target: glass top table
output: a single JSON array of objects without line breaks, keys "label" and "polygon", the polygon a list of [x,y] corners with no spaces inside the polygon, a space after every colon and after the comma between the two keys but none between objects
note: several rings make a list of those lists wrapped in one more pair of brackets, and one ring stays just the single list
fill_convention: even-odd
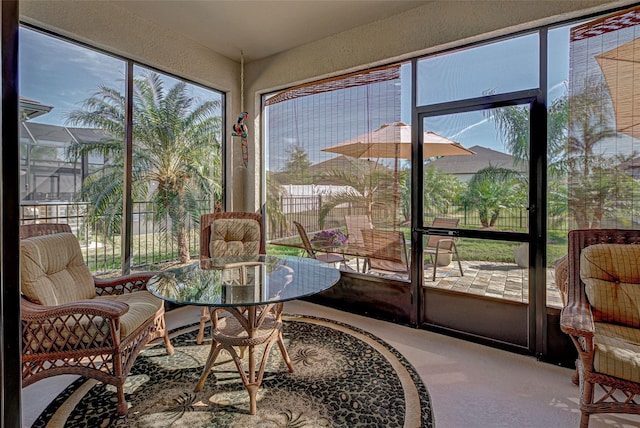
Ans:
[{"label": "glass top table", "polygon": [[199,261],[183,267],[169,269],[156,275],[149,280],[147,287],[150,292],[161,299],[174,303],[201,306],[213,306],[224,307],[262,305],[286,301],[312,295],[327,289],[334,285],[341,277],[338,269],[314,259],[292,256],[259,255],[216,258]]},{"label": "glass top table", "polygon": [[[290,373],[294,371],[293,364],[286,350],[282,332],[282,318],[283,302],[315,294],[333,286],[340,278],[340,270],[314,259],[292,256],[257,255],[207,259],[182,267],[167,270],[157,274],[148,281],[147,288],[154,295],[164,300],[180,304],[204,306],[208,308],[211,322],[211,348],[202,375],[193,392],[200,392],[220,352],[224,350],[230,354],[249,394],[251,415],[257,412],[257,392],[261,384],[270,350],[276,342]],[[265,352],[257,365],[255,346],[265,346]],[[248,349],[246,371],[243,362],[244,348]],[[241,349],[240,356],[236,349]]]}]

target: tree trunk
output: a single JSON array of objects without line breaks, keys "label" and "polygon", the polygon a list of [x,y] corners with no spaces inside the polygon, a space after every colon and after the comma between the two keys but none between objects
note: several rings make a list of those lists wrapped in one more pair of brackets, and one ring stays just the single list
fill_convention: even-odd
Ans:
[{"label": "tree trunk", "polygon": [[190,261],[189,245],[186,232],[184,226],[181,226],[178,235],[178,248],[179,254],[178,252],[180,263],[184,264]]},{"label": "tree trunk", "polygon": [[494,227],[497,220],[499,216],[499,212],[494,212],[491,216],[490,224],[489,225],[490,227]]},{"label": "tree trunk", "polygon": [[185,226],[184,221],[182,220],[186,218],[184,206],[184,188],[181,188],[178,192],[179,207],[178,210],[179,215],[176,221],[178,221],[177,228],[178,226],[178,233],[177,237],[178,243],[178,253],[179,259],[182,264],[186,263],[190,261],[189,244]]},{"label": "tree trunk", "polygon": [[485,210],[481,208],[481,209],[478,210],[479,214],[479,218],[483,227],[489,227],[488,214]]}]

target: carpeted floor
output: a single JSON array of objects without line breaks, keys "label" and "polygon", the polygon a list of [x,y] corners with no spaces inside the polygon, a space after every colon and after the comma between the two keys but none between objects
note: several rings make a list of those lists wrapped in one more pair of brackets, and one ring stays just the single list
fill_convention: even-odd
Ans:
[{"label": "carpeted floor", "polygon": [[289,373],[276,346],[272,349],[264,379],[258,394],[258,413],[250,416],[248,395],[232,362],[223,358],[213,369],[202,391],[194,394],[193,389],[200,376],[209,351],[209,344],[197,345],[195,339],[197,328],[192,326],[174,332],[172,341],[176,347],[175,355],[167,356],[162,345],[148,348],[137,358],[126,385],[126,398],[131,407],[127,418],[116,418],[115,413],[115,389],[94,380],[80,378],[60,394],[31,426],[38,427],[100,427],[119,426],[142,427],[292,427],[434,427],[434,421],[429,394],[415,370],[400,353],[377,337],[348,325],[324,319],[288,315],[285,319],[284,338],[295,369],[295,373]]}]

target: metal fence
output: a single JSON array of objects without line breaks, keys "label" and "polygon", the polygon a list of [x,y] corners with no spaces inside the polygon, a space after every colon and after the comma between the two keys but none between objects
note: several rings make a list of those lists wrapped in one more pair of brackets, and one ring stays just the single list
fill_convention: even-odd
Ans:
[{"label": "metal fence", "polygon": [[[81,202],[54,202],[32,203],[25,201],[21,207],[21,223],[68,223],[78,238],[85,258],[91,272],[103,274],[121,271],[121,240],[120,229],[113,230],[105,221],[90,219],[87,214],[89,204]],[[157,265],[178,260],[178,243],[170,232],[171,221],[167,218],[160,220],[152,202],[134,202],[133,206],[132,243],[132,268],[137,269],[145,269]],[[281,197],[281,207],[286,221],[278,223],[278,227],[272,228],[268,212],[266,221],[267,241],[296,235],[293,221],[298,221],[311,233],[324,229],[340,227],[346,228],[344,215],[367,214],[365,209],[346,204],[333,208],[321,225],[318,214],[323,204],[322,195],[309,196]],[[466,210],[462,207],[453,206],[445,213],[425,208],[425,223],[430,223],[434,217],[449,217],[460,218],[460,228],[482,228],[478,210]],[[495,227],[501,230],[526,230],[528,213],[525,208],[502,211]],[[194,221],[189,221],[185,224],[191,257],[197,257],[199,250],[199,225]],[[393,213],[390,206],[381,209],[376,207],[371,214],[373,222],[376,227],[390,226]],[[567,221],[560,220],[556,222],[550,222],[549,231],[567,232],[568,226]],[[405,220],[401,223],[408,227],[409,222]],[[202,214],[211,211],[204,208]]]},{"label": "metal fence", "polygon": [[[278,222],[278,227],[272,228],[267,220],[267,240],[283,238],[295,235],[296,231],[292,226],[294,221],[301,222],[310,233],[319,230],[346,226],[344,218],[345,215],[367,214],[366,209],[344,204],[332,209],[321,225],[318,214],[323,206],[323,195],[315,195],[311,196],[281,196],[280,201],[280,210],[287,222]],[[463,206],[451,205],[446,212],[440,211],[427,206],[424,210],[424,218],[425,224],[430,224],[434,217],[460,218],[459,227],[467,229],[479,229],[484,227],[481,221],[479,212],[474,209],[469,209]],[[528,227],[528,212],[526,207],[512,209],[503,209],[493,227],[505,231],[526,231]],[[391,207],[373,208],[371,215],[373,223],[379,227],[392,226],[392,220],[393,212]],[[549,218],[548,230],[565,233],[569,230],[568,220],[564,218]],[[411,219],[402,217],[399,223],[408,227]],[[270,213],[266,213],[269,218]]]},{"label": "metal fence", "polygon": [[[21,224],[40,223],[65,223],[70,225],[74,233],[78,237],[85,260],[92,272],[102,274],[119,272],[121,268],[121,231],[119,225],[113,226],[99,219],[94,220],[87,216],[89,203],[79,202],[45,202],[41,203],[22,203],[21,208]],[[178,242],[170,233],[171,223],[169,218],[159,219],[153,202],[133,202],[132,245],[132,268],[148,268],[155,265],[178,260]],[[197,258],[199,251],[199,223],[188,220],[186,226],[190,255]],[[211,211],[207,208],[202,213]]]}]

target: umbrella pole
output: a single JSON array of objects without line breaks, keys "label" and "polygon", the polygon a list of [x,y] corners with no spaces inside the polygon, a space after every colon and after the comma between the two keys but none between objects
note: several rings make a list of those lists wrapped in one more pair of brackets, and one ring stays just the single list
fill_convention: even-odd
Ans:
[{"label": "umbrella pole", "polygon": [[399,196],[399,185],[398,181],[399,175],[398,171],[399,155],[399,145],[396,145],[396,155],[394,161],[393,187],[393,215],[392,219],[393,225],[393,230],[396,230],[399,225],[399,218],[398,214],[400,197]]}]

